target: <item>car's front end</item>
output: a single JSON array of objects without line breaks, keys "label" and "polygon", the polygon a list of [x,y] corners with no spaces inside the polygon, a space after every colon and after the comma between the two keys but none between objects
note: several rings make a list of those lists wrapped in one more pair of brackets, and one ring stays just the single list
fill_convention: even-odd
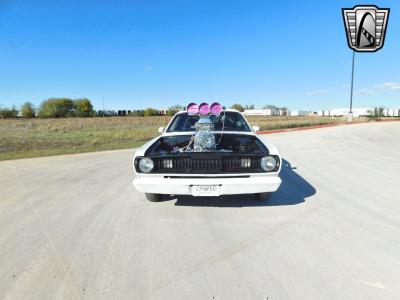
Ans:
[{"label": "car's front end", "polygon": [[[166,129],[161,136],[151,141],[137,150],[134,157],[133,164],[135,175],[133,183],[137,190],[148,195],[181,195],[204,196],[215,196],[235,194],[256,194],[265,196],[279,188],[281,181],[279,174],[282,162],[278,150],[273,146],[258,138],[252,130],[247,130],[242,132],[232,131],[225,131],[226,124],[222,124],[222,128],[214,128],[218,130],[199,132],[198,127],[195,133],[176,131],[170,132]],[[249,124],[244,124],[241,128],[247,129]],[[161,197],[153,197],[149,198],[156,201]],[[195,125],[201,123],[197,118]],[[181,115],[187,119],[191,116]],[[218,120],[213,122],[218,126]],[[230,118],[237,117],[233,114]],[[232,123],[237,124],[236,119]],[[183,125],[178,128],[185,128]],[[203,120],[207,118],[199,118]]]}]

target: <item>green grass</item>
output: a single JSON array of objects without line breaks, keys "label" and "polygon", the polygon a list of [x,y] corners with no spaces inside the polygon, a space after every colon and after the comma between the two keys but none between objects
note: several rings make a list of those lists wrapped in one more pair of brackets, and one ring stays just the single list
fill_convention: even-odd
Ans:
[{"label": "green grass", "polygon": [[131,148],[136,148],[158,134],[157,128],[167,124],[169,117],[122,117],[118,118],[66,119],[36,119],[0,120],[0,160],[74,153]]},{"label": "green grass", "polygon": [[[0,160],[56,155],[96,151],[135,148],[158,135],[158,128],[167,124],[171,117],[165,116],[155,117],[128,117],[94,118],[48,119],[0,119]],[[256,116],[247,118],[251,124],[260,126],[262,130],[270,130],[328,124],[343,122],[343,118],[303,117],[268,117]]]}]

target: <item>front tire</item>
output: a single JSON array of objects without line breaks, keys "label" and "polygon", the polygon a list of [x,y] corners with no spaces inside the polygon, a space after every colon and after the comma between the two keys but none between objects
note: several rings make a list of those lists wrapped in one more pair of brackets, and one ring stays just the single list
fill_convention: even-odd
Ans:
[{"label": "front tire", "polygon": [[145,196],[148,201],[154,202],[158,202],[163,200],[165,195],[161,194],[145,193]]},{"label": "front tire", "polygon": [[257,193],[256,195],[256,199],[260,201],[266,201],[270,198],[271,194],[270,192],[266,192],[264,193]]}]

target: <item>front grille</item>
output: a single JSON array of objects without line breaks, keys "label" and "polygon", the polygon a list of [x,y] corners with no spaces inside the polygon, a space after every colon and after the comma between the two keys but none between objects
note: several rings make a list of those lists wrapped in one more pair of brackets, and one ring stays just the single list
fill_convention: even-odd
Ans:
[{"label": "front grille", "polygon": [[172,173],[199,174],[232,173],[238,173],[242,172],[245,173],[264,172],[260,166],[260,160],[262,156],[253,156],[251,157],[243,156],[237,157],[152,157],[155,164],[155,167],[152,173]]}]

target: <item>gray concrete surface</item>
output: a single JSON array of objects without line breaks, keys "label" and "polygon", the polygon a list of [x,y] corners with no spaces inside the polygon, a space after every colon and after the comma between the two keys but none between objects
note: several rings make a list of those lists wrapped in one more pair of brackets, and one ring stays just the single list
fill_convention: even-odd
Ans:
[{"label": "gray concrete surface", "polygon": [[247,196],[206,199],[180,198],[160,203],[150,203],[132,188],[131,158],[134,150],[128,150],[0,162],[0,299],[263,299],[400,299],[400,123],[382,123],[345,126],[263,136],[278,145],[286,161],[282,174],[283,186],[267,203],[258,202]]}]

